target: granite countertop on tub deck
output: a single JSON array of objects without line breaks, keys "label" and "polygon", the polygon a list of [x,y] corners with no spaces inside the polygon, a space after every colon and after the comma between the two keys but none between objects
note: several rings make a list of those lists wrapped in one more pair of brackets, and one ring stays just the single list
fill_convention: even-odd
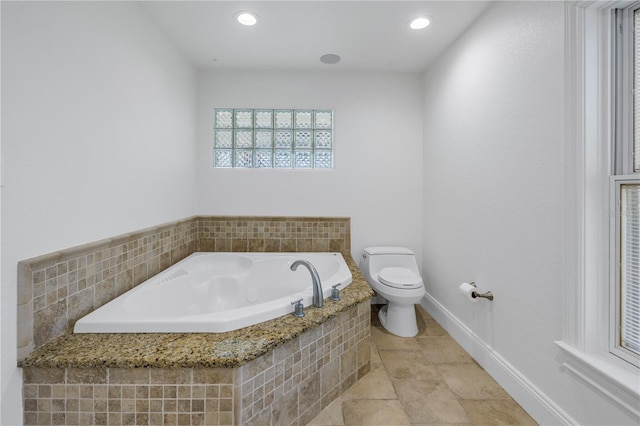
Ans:
[{"label": "granite countertop on tub deck", "polygon": [[143,367],[166,368],[193,368],[238,367],[264,354],[285,342],[322,323],[347,309],[371,298],[374,294],[350,255],[343,255],[353,275],[353,282],[341,292],[341,300],[337,302],[326,299],[323,308],[305,307],[305,317],[299,318],[287,315],[255,325],[224,333],[133,333],[111,334],[67,334],[34,351],[25,360],[18,362],[19,367],[68,368],[138,368]]}]

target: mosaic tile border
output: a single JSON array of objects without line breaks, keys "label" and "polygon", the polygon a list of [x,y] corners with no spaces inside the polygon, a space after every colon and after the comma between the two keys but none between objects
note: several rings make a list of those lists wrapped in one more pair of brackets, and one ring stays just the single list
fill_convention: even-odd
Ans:
[{"label": "mosaic tile border", "polygon": [[198,251],[264,252],[323,252],[332,251],[350,254],[350,218],[271,217],[199,217],[198,222]]},{"label": "mosaic tile border", "polygon": [[24,403],[24,425],[44,424],[53,425],[114,425],[213,424],[233,424],[233,387],[235,371],[230,369],[100,369],[49,369],[25,368],[24,373],[23,397]]}]

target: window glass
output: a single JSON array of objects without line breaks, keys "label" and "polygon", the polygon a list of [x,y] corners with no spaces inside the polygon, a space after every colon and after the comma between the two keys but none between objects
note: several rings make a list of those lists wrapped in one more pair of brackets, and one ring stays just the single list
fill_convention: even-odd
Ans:
[{"label": "window glass", "polygon": [[213,167],[218,168],[300,169],[333,169],[333,150],[334,142],[332,110],[294,109],[243,109],[219,108],[214,110],[214,144]]}]

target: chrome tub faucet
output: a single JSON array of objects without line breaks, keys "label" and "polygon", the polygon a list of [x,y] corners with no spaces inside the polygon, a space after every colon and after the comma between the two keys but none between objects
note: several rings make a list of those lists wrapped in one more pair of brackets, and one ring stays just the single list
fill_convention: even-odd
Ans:
[{"label": "chrome tub faucet", "polygon": [[291,265],[290,270],[295,271],[299,265],[301,265],[307,268],[311,274],[313,290],[313,298],[312,300],[313,306],[320,308],[323,307],[323,292],[320,278],[316,269],[309,261],[303,260],[297,260]]}]

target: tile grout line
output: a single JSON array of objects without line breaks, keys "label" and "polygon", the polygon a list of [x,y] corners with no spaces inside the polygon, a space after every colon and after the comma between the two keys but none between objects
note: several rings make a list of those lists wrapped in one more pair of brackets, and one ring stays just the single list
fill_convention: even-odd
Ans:
[{"label": "tile grout line", "polygon": [[[417,385],[421,382],[437,382],[444,386],[459,407],[458,413],[464,413],[465,421],[455,423],[472,425],[479,424],[493,424],[498,421],[507,424],[520,424],[519,420],[523,420],[522,424],[537,424],[522,409],[484,370],[479,364],[444,331],[438,331],[439,325],[418,307],[418,320],[422,325],[417,336],[410,338],[398,338],[390,334],[378,323],[375,304],[372,308],[371,331],[371,341],[372,361],[375,356],[383,369],[385,377],[392,386],[395,398],[365,398],[345,399],[341,396],[338,401],[342,422],[340,426],[349,426],[348,421],[349,415],[345,416],[345,404],[354,401],[396,401],[401,408],[403,413],[402,424],[411,424],[410,416],[407,411],[412,409],[398,392],[398,388],[402,383],[413,382]],[[473,398],[455,392],[443,371],[447,365],[462,368],[470,368],[472,372],[481,372],[481,376],[487,375],[490,384],[495,387],[496,392],[502,392],[507,396],[503,398],[492,395],[479,394],[483,397]],[[431,379],[411,377],[394,377],[393,372],[381,356],[379,352],[388,352],[400,354],[402,352],[419,352],[426,362],[435,378]],[[431,354],[420,344],[420,340],[442,343],[449,340],[453,342],[449,349],[445,349],[440,356],[457,356],[448,352],[463,351],[463,356],[458,353],[457,358],[450,362],[439,361],[435,362],[430,359]],[[380,338],[378,333],[385,335],[395,344],[401,341],[406,343],[413,342],[417,345],[417,349],[409,349],[402,347],[386,348],[386,344],[380,347]],[[337,426],[335,422],[323,423],[322,418],[323,411],[310,423],[317,426],[324,425]],[[432,321],[438,335],[424,335],[427,324]],[[374,418],[370,424],[379,424],[380,418]],[[503,410],[510,410],[515,413],[505,414]],[[394,339],[403,339],[397,342],[393,342]],[[413,343],[406,346],[412,347]],[[378,415],[386,410],[382,410]]]}]

